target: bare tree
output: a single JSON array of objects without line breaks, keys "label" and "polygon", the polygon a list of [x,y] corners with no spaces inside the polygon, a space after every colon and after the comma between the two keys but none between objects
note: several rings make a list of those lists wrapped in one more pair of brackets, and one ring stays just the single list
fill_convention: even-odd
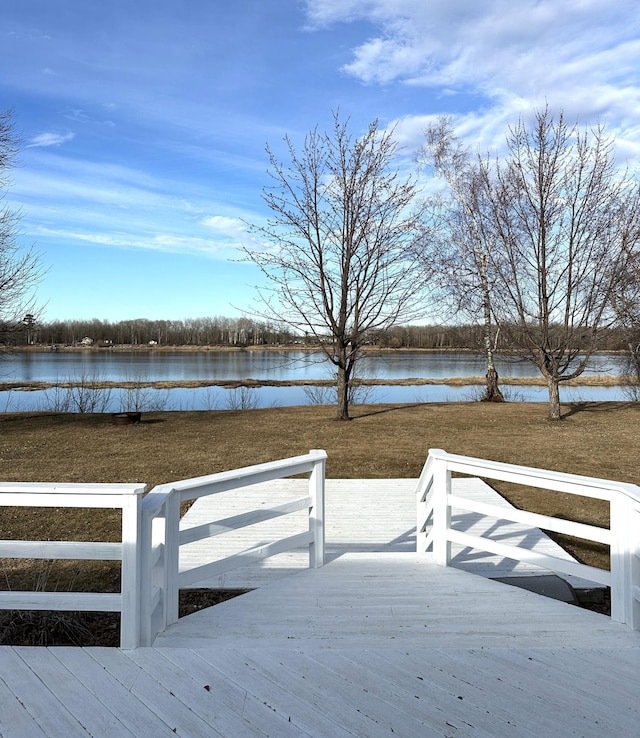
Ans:
[{"label": "bare tree", "polygon": [[335,115],[332,132],[320,132],[317,128],[307,135],[300,153],[287,136],[288,164],[281,164],[272,150],[267,148],[273,185],[262,192],[272,215],[266,226],[253,228],[268,242],[263,250],[246,250],[248,255],[271,281],[271,291],[261,293],[264,316],[282,322],[317,341],[337,370],[337,419],[349,420],[349,390],[354,368],[369,333],[413,318],[426,282],[413,246],[418,232],[419,214],[413,210],[417,188],[415,180],[391,168],[398,151],[392,130],[380,131],[375,120],[358,139],[349,132],[348,124]]},{"label": "bare tree", "polygon": [[486,360],[486,387],[481,399],[485,401],[502,402],[504,398],[500,389],[494,358],[498,333],[492,310],[492,285],[495,278],[493,267],[496,236],[492,205],[486,189],[491,179],[491,163],[479,156],[473,158],[454,133],[450,118],[442,118],[425,130],[425,143],[418,157],[420,163],[432,169],[435,174],[446,182],[447,190],[431,197],[428,204],[431,237],[424,244],[430,269],[436,267],[438,274],[437,282],[446,300],[453,302],[456,313],[462,312],[473,319],[480,318],[482,322],[484,352]]},{"label": "bare tree", "polygon": [[626,372],[628,379],[625,388],[627,395],[634,400],[640,399],[640,253],[637,248],[638,239],[633,237],[625,240],[625,248],[627,258],[616,282],[612,298],[612,304],[616,320],[616,327],[622,338],[627,348],[627,368]]},{"label": "bare tree", "polygon": [[0,112],[0,323],[4,335],[22,326],[25,315],[34,316],[33,290],[43,274],[39,256],[33,248],[22,248],[18,241],[18,233],[19,213],[12,209],[4,202],[7,190],[10,185],[9,172],[14,165],[19,144],[19,140],[14,131],[11,111]]},{"label": "bare tree", "polygon": [[492,259],[500,277],[493,290],[492,300],[502,319],[517,326],[525,343],[524,355],[536,366],[547,380],[549,395],[549,418],[560,419],[559,384],[581,375],[597,347],[602,329],[608,326],[611,316],[611,302],[628,251],[638,240],[638,185],[628,174],[617,169],[613,153],[613,139],[605,134],[604,128],[584,129],[567,125],[562,114],[555,118],[547,109],[536,114],[530,128],[522,120],[507,135],[508,159],[496,165],[497,180],[488,190],[492,197],[499,242],[500,259]]}]

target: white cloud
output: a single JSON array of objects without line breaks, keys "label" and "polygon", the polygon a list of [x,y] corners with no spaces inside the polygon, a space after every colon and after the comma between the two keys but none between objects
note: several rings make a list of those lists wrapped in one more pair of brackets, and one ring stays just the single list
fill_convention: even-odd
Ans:
[{"label": "white cloud", "polygon": [[246,224],[240,219],[236,218],[221,216],[208,216],[202,220],[202,224],[210,228],[216,232],[224,234],[231,235],[235,237],[246,232],[247,228]]},{"label": "white cloud", "polygon": [[70,133],[62,134],[50,132],[46,132],[37,135],[31,139],[25,148],[59,146],[70,141],[75,137],[75,133]]},{"label": "white cloud", "polygon": [[548,104],[554,109],[563,109],[569,119],[579,118],[583,122],[605,121],[614,131],[631,128],[640,115],[640,20],[636,0],[562,0],[473,0],[306,0],[310,23],[323,27],[340,22],[353,23],[355,30],[364,29],[360,39],[352,48],[352,59],[341,70],[367,85],[399,83],[415,88],[424,87],[435,92],[444,112],[461,97],[472,94],[477,112],[469,129],[474,129],[480,142],[489,143],[493,137],[492,128],[500,128],[503,136],[505,122],[514,122],[520,113]]},{"label": "white cloud", "polygon": [[226,254],[227,248],[226,244],[218,245],[210,239],[200,238],[173,233],[130,233],[122,231],[109,232],[67,229],[40,227],[33,232],[41,238],[50,237],[84,242],[97,246],[105,246],[114,248],[150,250],[166,253],[193,254],[223,258]]}]

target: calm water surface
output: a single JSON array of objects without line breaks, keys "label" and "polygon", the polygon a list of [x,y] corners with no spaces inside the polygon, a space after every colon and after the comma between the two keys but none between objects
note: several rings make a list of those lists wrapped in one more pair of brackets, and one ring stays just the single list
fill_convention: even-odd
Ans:
[{"label": "calm water surface", "polygon": [[[245,351],[235,352],[106,352],[87,351],[72,353],[45,352],[41,353],[23,352],[14,354],[0,364],[1,381],[23,382],[53,382],[86,378],[116,381],[177,381],[181,380],[270,379],[284,381],[295,379],[326,379],[332,377],[332,367],[323,355],[304,352]],[[146,392],[145,401],[165,409],[184,410],[256,406],[263,407],[308,404],[314,401],[333,402],[328,391],[319,392],[300,387],[271,387],[242,391],[209,387],[193,389],[180,388]],[[437,378],[481,376],[485,373],[484,359],[480,354],[447,352],[414,353],[404,352],[365,356],[360,366],[360,377],[381,379]],[[367,388],[357,400],[373,403],[459,401],[473,399],[482,389],[477,387],[415,386],[385,386]],[[31,392],[0,392],[0,411],[50,410],[55,402],[52,390]],[[566,401],[613,401],[627,399],[618,387],[561,388],[561,398]],[[538,376],[535,368],[527,362],[500,358],[496,363],[502,377],[521,377]],[[623,371],[623,358],[604,354],[593,359],[589,373],[617,375]],[[545,387],[505,387],[512,400],[547,401],[547,393]],[[108,412],[118,411],[126,401],[121,390],[112,390],[109,399]]]},{"label": "calm water surface", "polygon": [[[0,364],[0,372],[3,381],[34,381],[51,382],[82,378],[97,378],[105,380],[139,380],[158,381],[244,379],[248,378],[281,380],[300,379],[325,379],[331,377],[332,367],[323,355],[303,352],[246,351],[234,352],[107,352],[88,351],[71,353],[41,352],[20,352],[10,356]],[[435,378],[481,376],[485,373],[484,359],[480,354],[445,352],[419,353],[399,353],[365,356],[360,366],[359,376],[380,379]],[[496,363],[499,374],[506,377],[522,377],[537,376],[537,371],[531,364],[520,360],[498,359]],[[619,374],[622,369],[622,357],[605,355],[594,357],[590,371],[597,374]]]}]

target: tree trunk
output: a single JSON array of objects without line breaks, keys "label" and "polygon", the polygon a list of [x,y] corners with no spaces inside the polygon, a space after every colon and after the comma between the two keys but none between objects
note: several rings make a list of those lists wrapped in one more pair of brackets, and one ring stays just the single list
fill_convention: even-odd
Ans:
[{"label": "tree trunk", "polygon": [[339,366],[337,372],[337,420],[350,420],[349,413],[349,380],[347,372],[344,367]]},{"label": "tree trunk", "polygon": [[553,377],[547,377],[549,397],[549,409],[548,416],[550,420],[560,420],[561,418],[560,406],[559,385],[558,381]]},{"label": "tree trunk", "polygon": [[480,272],[483,294],[483,333],[484,347],[487,365],[487,371],[486,376],[487,384],[483,395],[480,401],[489,402],[504,402],[504,398],[499,388],[498,381],[498,374],[494,362],[494,348],[498,338],[494,339],[492,324],[491,301],[491,296],[487,274],[487,259],[485,254],[482,260],[481,273]]},{"label": "tree trunk", "polygon": [[504,397],[499,387],[499,381],[498,372],[492,364],[488,369],[486,376],[487,384],[483,395],[480,401],[487,402],[505,402]]}]

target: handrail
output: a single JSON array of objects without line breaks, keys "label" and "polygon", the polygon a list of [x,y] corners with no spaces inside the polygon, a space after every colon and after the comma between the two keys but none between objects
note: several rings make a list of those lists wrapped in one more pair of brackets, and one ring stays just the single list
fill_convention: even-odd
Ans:
[{"label": "handrail", "polygon": [[121,542],[63,541],[38,541],[6,540],[0,541],[0,556],[4,558],[49,559],[121,560],[121,591],[117,593],[97,593],[38,591],[0,591],[0,609],[104,611],[121,613],[120,642],[122,648],[136,648],[139,642],[140,622],[140,604],[138,594],[140,583],[140,559],[141,499],[146,487],[140,484],[22,483],[0,483],[0,506],[60,507],[79,508],[122,509]]},{"label": "handrail", "polygon": [[[185,586],[257,560],[305,545],[309,546],[309,566],[313,568],[322,566],[324,562],[324,490],[326,451],[313,450],[308,454],[180,481],[154,488],[142,502],[142,555],[143,587],[141,591],[141,645],[151,645],[156,635],[178,619],[178,595],[181,584]],[[179,529],[180,503],[256,484],[300,474],[309,474],[309,490],[306,496],[286,503],[207,523],[185,531]],[[179,553],[181,545],[204,539],[254,524],[263,520],[292,513],[307,508],[309,516],[308,530],[289,537],[281,538],[183,572],[179,572]]]},{"label": "handrail", "polygon": [[[447,567],[451,562],[451,543],[455,542],[517,560],[525,561],[557,571],[580,576],[611,587],[611,618],[640,630],[640,488],[631,484],[510,464],[448,453],[440,449],[430,449],[417,488],[417,550],[422,553],[432,547],[436,562]],[[610,529],[605,529],[515,509],[511,510],[467,499],[451,491],[451,476],[452,472],[511,482],[544,489],[605,500],[610,503]],[[499,519],[512,521],[608,544],[611,552],[611,572],[497,542],[484,536],[473,536],[456,529],[451,524],[451,508],[466,510]]]}]

